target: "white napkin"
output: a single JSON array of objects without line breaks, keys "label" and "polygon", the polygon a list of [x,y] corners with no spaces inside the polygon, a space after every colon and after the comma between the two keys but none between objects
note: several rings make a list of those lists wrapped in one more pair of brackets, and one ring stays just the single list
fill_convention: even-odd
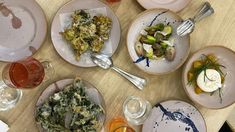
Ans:
[{"label": "white napkin", "polygon": [[7,132],[9,129],[8,125],[2,121],[0,119],[0,131],[3,132]]}]

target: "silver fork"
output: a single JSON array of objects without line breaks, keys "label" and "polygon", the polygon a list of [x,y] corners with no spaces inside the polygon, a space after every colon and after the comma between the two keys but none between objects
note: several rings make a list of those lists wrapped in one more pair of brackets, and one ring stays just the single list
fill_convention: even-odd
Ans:
[{"label": "silver fork", "polygon": [[195,24],[197,22],[198,22],[204,18],[208,16],[209,16],[214,13],[214,9],[211,6],[209,2],[205,2],[201,7],[194,17],[183,21],[182,24],[180,24],[177,28],[177,34],[180,36],[184,36],[190,33],[194,30]]}]

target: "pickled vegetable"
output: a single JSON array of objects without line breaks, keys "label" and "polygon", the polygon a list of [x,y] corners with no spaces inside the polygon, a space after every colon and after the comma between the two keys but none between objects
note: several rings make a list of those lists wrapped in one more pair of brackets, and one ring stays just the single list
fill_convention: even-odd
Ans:
[{"label": "pickled vegetable", "polygon": [[208,56],[207,54],[208,59],[209,59],[213,62],[215,62],[217,60],[215,56],[213,54],[209,54]]},{"label": "pickled vegetable", "polygon": [[164,27],[163,32],[167,34],[165,35],[169,35],[172,34],[172,26],[168,25]]},{"label": "pickled vegetable", "polygon": [[194,76],[192,72],[188,72],[188,76],[187,74],[188,80],[192,80]]},{"label": "pickled vegetable", "polygon": [[201,88],[197,87],[195,87],[195,93],[198,94],[202,93],[203,91]]},{"label": "pickled vegetable", "polygon": [[194,69],[199,68],[203,65],[201,61],[199,59],[198,61],[194,61],[193,64],[193,68],[196,68]]}]

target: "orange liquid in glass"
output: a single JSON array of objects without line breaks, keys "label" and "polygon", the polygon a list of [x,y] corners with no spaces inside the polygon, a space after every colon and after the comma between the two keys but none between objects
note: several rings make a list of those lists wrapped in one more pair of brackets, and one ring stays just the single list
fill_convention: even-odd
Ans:
[{"label": "orange liquid in glass", "polygon": [[126,120],[121,117],[117,117],[113,119],[112,120],[109,125],[109,132],[136,132],[127,124]]},{"label": "orange liquid in glass", "polygon": [[12,63],[9,70],[9,74],[11,82],[17,87],[22,88],[32,88],[38,86],[42,81],[44,77],[45,73],[44,74],[44,69],[41,63],[37,60],[33,58],[28,58],[28,59],[21,61]]}]

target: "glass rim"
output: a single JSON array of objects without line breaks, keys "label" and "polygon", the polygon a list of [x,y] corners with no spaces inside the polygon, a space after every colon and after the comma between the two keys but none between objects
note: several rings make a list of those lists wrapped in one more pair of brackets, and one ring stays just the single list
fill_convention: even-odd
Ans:
[{"label": "glass rim", "polygon": [[119,126],[112,131],[113,132],[115,132],[121,128],[125,128],[129,129],[134,132],[136,131],[131,127],[127,125],[121,125],[123,126]]}]

